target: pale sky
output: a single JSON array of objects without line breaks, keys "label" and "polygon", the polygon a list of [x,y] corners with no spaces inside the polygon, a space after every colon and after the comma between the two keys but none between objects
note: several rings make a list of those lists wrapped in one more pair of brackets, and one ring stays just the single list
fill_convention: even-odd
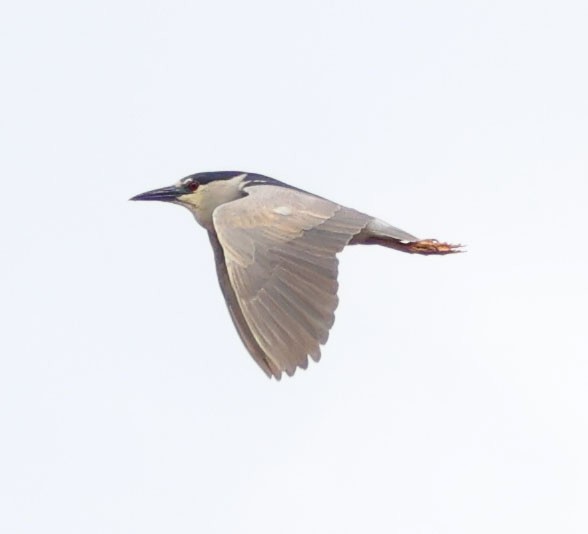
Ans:
[{"label": "pale sky", "polygon": [[[297,533],[500,534],[588,532],[588,247],[584,241],[588,223],[588,5],[585,1],[409,2],[236,2],[56,2],[4,5],[0,25],[2,182],[0,292],[0,531],[13,534]],[[266,174],[381,218],[415,235],[468,244],[468,253],[451,257],[416,257],[377,247],[350,247],[341,255],[338,317],[320,363],[279,382],[268,380],[248,355],[232,325],[219,289],[207,236],[184,209],[157,203],[130,203],[127,198],[195,172],[234,169]]]}]

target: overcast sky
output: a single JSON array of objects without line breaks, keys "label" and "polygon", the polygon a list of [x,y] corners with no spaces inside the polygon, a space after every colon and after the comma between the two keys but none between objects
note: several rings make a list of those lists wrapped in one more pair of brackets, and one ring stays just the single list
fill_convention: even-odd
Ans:
[{"label": "overcast sky", "polygon": [[[13,534],[176,533],[395,533],[408,534],[583,533],[588,532],[588,246],[586,242],[588,183],[588,5],[585,1],[405,2],[371,1],[63,2],[13,2],[2,9],[0,155],[2,181],[0,291],[0,531]],[[450,257],[416,257],[377,247],[353,247],[341,254],[338,318],[320,363],[279,382],[267,380],[240,343],[220,294],[208,238],[186,210],[161,203],[128,203],[127,198],[194,172],[235,169],[263,173],[384,219],[416,235],[468,244],[468,253]]]}]

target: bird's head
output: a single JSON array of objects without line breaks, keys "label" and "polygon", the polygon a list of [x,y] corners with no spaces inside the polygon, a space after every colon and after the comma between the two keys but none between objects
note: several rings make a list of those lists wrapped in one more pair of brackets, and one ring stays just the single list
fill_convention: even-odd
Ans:
[{"label": "bird's head", "polygon": [[219,171],[193,174],[183,178],[171,186],[153,190],[134,196],[129,200],[140,201],[160,201],[174,203],[185,207],[191,211],[199,223],[206,228],[212,228],[212,212],[220,205],[237,199],[245,195],[243,188],[250,180],[251,174],[237,171]]}]

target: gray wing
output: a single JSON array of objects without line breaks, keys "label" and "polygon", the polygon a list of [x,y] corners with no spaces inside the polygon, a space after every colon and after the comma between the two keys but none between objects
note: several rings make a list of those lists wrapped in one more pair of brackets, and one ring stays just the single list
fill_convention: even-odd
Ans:
[{"label": "gray wing", "polygon": [[214,253],[218,279],[231,317],[239,335],[243,343],[256,362],[266,374],[269,377],[277,373],[279,375],[280,369],[275,366],[272,361],[266,357],[264,352],[255,339],[244,317],[229,278],[222,247],[215,233],[209,230],[209,237]]},{"label": "gray wing", "polygon": [[336,256],[370,221],[371,217],[321,198],[296,190],[270,185],[250,187],[247,197],[221,205],[213,213],[214,226],[222,251],[217,252],[217,265],[221,252],[223,261],[219,271],[219,279],[234,322],[245,345],[255,360],[267,374],[280,378],[283,371],[292,376],[297,367],[306,368],[309,354],[316,362],[320,357],[320,345],[327,341],[337,303],[337,281],[338,261]]}]

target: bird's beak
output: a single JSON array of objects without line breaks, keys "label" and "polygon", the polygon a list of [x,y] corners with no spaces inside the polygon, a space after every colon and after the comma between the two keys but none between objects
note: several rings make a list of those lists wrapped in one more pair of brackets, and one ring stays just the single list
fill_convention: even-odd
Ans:
[{"label": "bird's beak", "polygon": [[135,196],[129,200],[136,201],[165,201],[169,202],[174,200],[184,193],[176,186],[169,186],[171,187],[166,187],[149,191]]}]

